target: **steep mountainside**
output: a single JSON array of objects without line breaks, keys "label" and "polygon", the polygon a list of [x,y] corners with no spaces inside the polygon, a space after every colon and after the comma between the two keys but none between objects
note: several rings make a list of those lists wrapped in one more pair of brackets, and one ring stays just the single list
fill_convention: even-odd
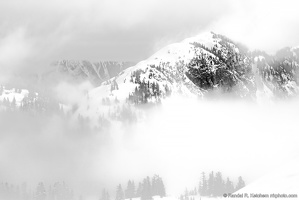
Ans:
[{"label": "steep mountainside", "polygon": [[51,75],[56,72],[57,73],[62,73],[62,75],[66,75],[70,78],[76,80],[88,80],[92,83],[97,86],[104,81],[116,76],[119,73],[127,68],[132,66],[136,64],[137,63],[131,62],[121,62],[109,61],[95,62],[91,62],[86,60],[80,61],[66,60],[63,60],[56,62],[52,65],[57,68],[51,73],[47,73]]},{"label": "steep mountainside", "polygon": [[167,96],[179,94],[189,96],[204,98],[227,96],[237,98],[245,98],[254,101],[261,101],[265,99],[283,98],[293,96],[297,94],[298,86],[298,50],[295,48],[280,51],[274,56],[268,56],[261,52],[250,52],[244,47],[223,36],[211,32],[198,35],[198,36],[186,39],[182,42],[169,45],[159,51],[147,59],[123,71],[118,75],[104,82],[98,87],[89,92],[87,101],[79,107],[78,113],[88,116],[93,116],[103,112],[116,110],[119,105],[136,105],[148,103],[158,103]]},{"label": "steep mountainside", "polygon": [[253,75],[251,71],[251,61],[244,52],[244,55],[238,47],[232,42],[224,37],[213,33],[206,33],[195,37],[186,39],[180,43],[172,44],[162,49],[147,59],[130,68],[126,69],[117,76],[105,82],[99,87],[90,92],[90,96],[97,98],[116,98],[121,101],[127,101],[136,104],[151,102],[155,102],[173,93],[180,93],[186,95],[194,95],[203,96],[214,89],[218,89],[222,92],[232,91],[241,97],[251,95],[251,91],[254,86],[254,82]]},{"label": "steep mountainside", "polygon": [[256,73],[255,80],[258,89],[267,90],[268,95],[272,97],[276,97],[283,98],[287,97],[294,96],[298,93],[299,73],[299,48],[284,48],[279,51],[273,56],[268,55],[265,53],[260,51],[256,51],[251,54],[254,60],[254,64],[253,65],[255,73]]}]

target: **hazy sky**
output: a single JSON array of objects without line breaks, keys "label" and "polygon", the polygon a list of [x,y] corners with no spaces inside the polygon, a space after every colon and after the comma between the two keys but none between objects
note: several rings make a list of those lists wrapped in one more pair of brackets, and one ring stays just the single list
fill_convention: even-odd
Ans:
[{"label": "hazy sky", "polygon": [[2,70],[10,70],[15,66],[39,65],[59,59],[122,60],[128,60],[139,61],[148,57],[158,49],[170,43],[180,41],[186,37],[193,36],[203,31],[215,31],[226,35],[247,45],[251,48],[260,48],[272,52],[284,46],[299,45],[299,13],[297,9],[299,4],[297,0],[252,0],[248,1],[232,0],[211,0],[207,1],[201,0],[152,0],[148,1],[140,0],[42,0],[11,0],[7,1],[1,0],[0,5],[0,62]]}]

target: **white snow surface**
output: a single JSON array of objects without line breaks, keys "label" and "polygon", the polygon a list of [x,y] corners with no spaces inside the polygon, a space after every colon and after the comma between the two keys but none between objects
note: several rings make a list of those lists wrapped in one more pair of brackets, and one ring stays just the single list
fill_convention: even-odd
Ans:
[{"label": "white snow surface", "polygon": [[299,156],[295,157],[295,158],[275,169],[270,171],[265,175],[256,181],[253,182],[247,186],[240,190],[235,193],[260,194],[266,194],[270,195],[273,194],[284,194],[288,195],[295,194],[297,195],[297,198],[278,198],[281,199],[299,199]]}]

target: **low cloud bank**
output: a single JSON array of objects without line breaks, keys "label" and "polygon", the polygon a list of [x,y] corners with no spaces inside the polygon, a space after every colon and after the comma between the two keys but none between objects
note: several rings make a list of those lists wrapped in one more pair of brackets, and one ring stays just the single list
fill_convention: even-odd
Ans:
[{"label": "low cloud bank", "polygon": [[38,181],[43,181],[47,183],[64,180],[79,193],[99,197],[102,188],[108,188],[113,196],[115,186],[120,183],[125,184],[130,178],[138,181],[145,176],[156,174],[162,176],[169,194],[178,195],[187,187],[192,187],[197,184],[201,171],[221,171],[225,176],[236,177],[241,174],[247,182],[252,182],[269,170],[290,159],[298,153],[298,128],[296,124],[298,117],[298,105],[297,101],[276,103],[261,106],[251,103],[227,101],[201,101],[182,98],[169,98],[160,106],[146,111],[144,121],[132,124],[124,124],[117,122],[112,122],[110,128],[99,130],[81,127],[71,119],[66,119],[59,116],[29,117],[25,114],[15,113],[1,113],[0,118],[1,129],[0,156],[2,164],[0,168],[2,173],[0,179],[10,182],[19,183],[26,181],[33,184],[33,189]]}]

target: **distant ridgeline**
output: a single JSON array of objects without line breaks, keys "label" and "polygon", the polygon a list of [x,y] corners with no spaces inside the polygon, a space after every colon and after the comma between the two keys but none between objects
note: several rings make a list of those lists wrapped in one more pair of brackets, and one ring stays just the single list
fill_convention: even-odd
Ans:
[{"label": "distant ridgeline", "polygon": [[239,190],[244,187],[245,187],[245,183],[242,177],[240,175],[239,177],[236,186],[234,186],[234,184],[230,179],[228,176],[225,180],[222,176],[222,172],[217,172],[215,175],[213,171],[209,173],[208,178],[204,172],[202,172],[202,176],[201,178],[198,186],[191,190],[185,190],[185,193],[180,196],[180,200],[193,200],[196,195],[211,197],[223,197],[223,194],[231,194]]},{"label": "distant ridgeline", "polygon": [[61,73],[70,77],[75,80],[79,80],[84,81],[88,80],[92,83],[97,86],[103,82],[118,75],[120,72],[136,64],[135,62],[127,62],[105,61],[93,62],[86,60],[79,61],[73,60],[62,60],[60,61],[54,62],[52,65],[56,67],[56,71],[55,72]]},{"label": "distant ridgeline", "polygon": [[85,121],[91,120],[91,124],[104,124],[108,121],[113,120],[133,122],[139,118],[137,110],[142,105],[158,105],[164,99],[174,95],[181,95],[189,97],[197,97],[201,99],[219,97],[229,97],[257,102],[262,102],[266,100],[285,99],[294,97],[298,95],[299,73],[299,47],[281,49],[274,55],[269,55],[261,51],[250,51],[244,46],[233,41],[222,35],[209,32],[194,37],[188,38],[181,42],[169,45],[160,50],[147,59],[136,64],[131,62],[106,62],[72,61],[64,60],[54,63],[55,70],[43,76],[43,79],[53,80],[49,77],[58,77],[58,74],[65,74],[75,80],[87,80],[94,83],[95,87],[89,91],[80,105],[64,105],[56,100],[34,93],[23,90],[10,90],[0,87],[0,110],[10,109],[16,107],[20,110],[39,110],[43,112],[53,110],[66,113],[66,111]]}]

